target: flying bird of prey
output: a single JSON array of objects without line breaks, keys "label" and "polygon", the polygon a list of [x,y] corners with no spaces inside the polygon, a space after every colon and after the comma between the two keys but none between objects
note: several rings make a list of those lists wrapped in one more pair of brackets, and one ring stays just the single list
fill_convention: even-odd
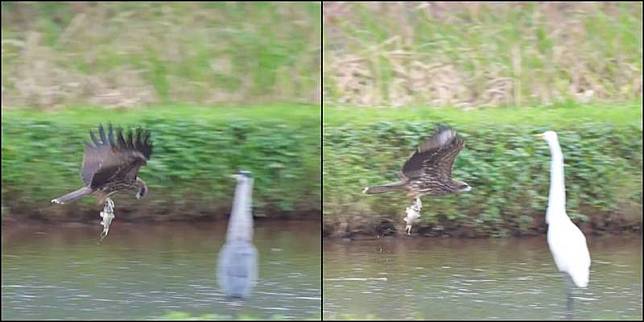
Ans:
[{"label": "flying bird of prey", "polygon": [[90,136],[91,142],[86,143],[80,176],[85,186],[79,189],[52,200],[51,203],[64,204],[78,199],[87,195],[95,195],[99,204],[104,204],[105,208],[101,215],[104,219],[104,224],[103,238],[107,233],[111,221],[114,202],[108,197],[120,191],[129,191],[136,192],[136,199],[144,197],[148,191],[147,185],[139,178],[138,173],[140,167],[146,165],[152,152],[152,144],[150,140],[150,132],[139,128],[135,131],[129,130],[125,137],[121,127],[114,131],[110,123],[107,133],[101,124],[98,128],[98,138],[90,129]]},{"label": "flying bird of prey", "polygon": [[[440,126],[435,133],[417,148],[407,160],[398,174],[400,180],[397,182],[364,188],[363,192],[367,194],[375,194],[393,191],[406,191],[408,196],[416,199],[415,211],[407,211],[409,217],[410,212],[415,218],[405,218],[409,226],[411,220],[417,219],[421,206],[420,197],[424,195],[440,196],[452,193],[470,191],[471,187],[467,183],[452,179],[452,170],[455,159],[464,146],[464,140],[452,129],[446,126]],[[411,227],[408,227],[408,234]]]}]

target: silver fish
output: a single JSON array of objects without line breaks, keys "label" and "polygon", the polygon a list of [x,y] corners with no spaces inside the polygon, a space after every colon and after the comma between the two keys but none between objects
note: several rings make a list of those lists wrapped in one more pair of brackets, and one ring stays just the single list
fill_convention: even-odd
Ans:
[{"label": "silver fish", "polygon": [[113,211],[114,209],[114,202],[109,198],[107,198],[106,201],[103,211],[100,212],[100,217],[104,219],[99,223],[103,226],[103,230],[101,233],[100,241],[102,241],[107,235],[109,231],[109,225],[110,227],[112,221],[115,216]]}]

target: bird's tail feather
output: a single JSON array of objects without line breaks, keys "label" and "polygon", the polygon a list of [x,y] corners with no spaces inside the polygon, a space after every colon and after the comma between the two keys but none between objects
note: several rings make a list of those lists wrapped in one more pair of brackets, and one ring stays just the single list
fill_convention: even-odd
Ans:
[{"label": "bird's tail feather", "polygon": [[90,188],[88,187],[84,187],[52,200],[50,201],[53,203],[63,204],[72,201],[76,200],[84,196],[92,193],[94,191]]},{"label": "bird's tail feather", "polygon": [[368,187],[366,187],[363,191],[363,193],[370,194],[375,194],[387,192],[391,191],[400,190],[404,188],[405,184],[404,182],[394,182],[396,183],[392,183],[383,185]]}]

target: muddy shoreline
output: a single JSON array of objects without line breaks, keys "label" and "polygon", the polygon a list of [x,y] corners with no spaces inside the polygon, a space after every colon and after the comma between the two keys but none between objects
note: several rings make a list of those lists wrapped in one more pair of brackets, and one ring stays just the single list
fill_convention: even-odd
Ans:
[{"label": "muddy shoreline", "polygon": [[[121,209],[116,211],[115,221],[134,224],[139,223],[169,223],[173,222],[182,223],[193,223],[227,221],[230,214],[229,209],[219,209],[211,211],[158,211],[154,212],[138,211],[130,209]],[[9,224],[15,224],[19,225],[30,224],[55,225],[98,225],[102,219],[99,217],[100,210],[89,210],[83,209],[73,213],[66,211],[59,213],[35,212],[34,213],[12,212],[8,214],[3,214],[2,219],[2,225]],[[256,222],[267,221],[315,221],[319,222],[321,218],[320,212],[312,211],[288,212],[278,212],[274,211],[264,212],[253,212],[253,217]]]},{"label": "muddy shoreline", "polygon": [[[323,239],[357,240],[387,238],[411,238],[405,233],[403,220],[399,218],[395,220],[384,216],[357,215],[338,218],[323,217],[319,211],[304,211],[287,213],[274,211],[254,211],[255,222],[290,221],[312,221],[321,223]],[[411,237],[450,238],[492,238],[540,236],[546,233],[547,229],[543,216],[537,216],[529,227],[523,229],[507,224],[496,227],[483,227],[446,220],[440,220],[436,223],[420,223],[413,226]],[[127,208],[122,208],[116,215],[115,221],[134,224],[141,223],[202,223],[226,221],[229,215],[228,208],[189,211],[183,210],[149,211]],[[38,212],[26,213],[5,213],[2,217],[2,226],[47,225],[78,226],[89,226],[100,225],[99,211],[82,209],[72,212],[61,209],[61,213]],[[588,216],[588,222],[576,222],[586,236],[618,235],[627,233],[642,234],[642,214],[596,214]]]},{"label": "muddy shoreline", "polygon": [[[158,196],[141,201],[126,196],[125,198],[115,200],[115,220],[135,222],[140,221],[148,222],[153,221],[207,221],[223,219],[227,219],[231,212],[232,200],[202,200],[194,198],[175,198]],[[103,206],[88,198],[72,203],[59,205],[51,203],[47,200],[30,201],[15,195],[10,198],[3,196],[2,215],[2,221],[9,220],[28,220],[47,222],[78,222],[93,223],[101,220],[100,216]],[[320,219],[321,215],[320,205],[309,202],[293,205],[291,209],[286,210],[277,203],[264,201],[254,202],[251,210],[254,218],[295,219]]]},{"label": "muddy shoreline", "polygon": [[[410,238],[405,231],[405,226],[402,220],[395,220],[385,217],[376,218],[356,215],[351,217],[337,220],[323,220],[322,229],[322,238],[330,240],[364,240],[385,238]],[[516,227],[501,226],[498,230],[477,226],[458,223],[445,220],[435,224],[425,223],[420,223],[413,226],[411,237],[450,238],[470,238],[525,237],[544,235],[547,231],[547,226],[542,216],[534,219],[533,225],[527,229],[520,229]],[[642,222],[641,217],[625,216],[620,214],[602,215],[598,214],[589,216],[589,222],[576,223],[586,236],[596,236],[630,234],[642,234]]]},{"label": "muddy shoreline", "polygon": [[[69,228],[78,227],[100,227],[100,219],[93,221],[73,221],[69,220],[63,221],[49,221],[36,219],[8,217],[10,218],[2,218],[2,229],[22,228],[29,227],[65,227]],[[134,220],[130,220],[124,219],[118,222],[121,225],[139,225],[143,224],[148,225],[183,224],[192,225],[218,223],[228,223],[226,218],[192,220],[168,220],[164,221],[154,220],[144,220],[140,219]],[[273,223],[282,222],[306,222],[317,223],[320,219],[308,218],[271,218],[261,217],[254,219],[256,224],[260,224],[263,222]]]}]

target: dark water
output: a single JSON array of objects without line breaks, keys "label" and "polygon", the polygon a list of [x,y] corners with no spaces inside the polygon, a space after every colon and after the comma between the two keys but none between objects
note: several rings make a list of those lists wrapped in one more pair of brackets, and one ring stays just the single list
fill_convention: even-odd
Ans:
[{"label": "dark water", "polygon": [[[493,240],[463,240],[423,238],[408,239],[387,239],[349,242],[327,241],[323,243],[323,272],[324,280],[323,319],[359,318],[412,319],[561,319],[565,313],[565,284],[557,270],[544,238]],[[574,319],[642,319],[642,236],[628,237],[595,238],[590,240],[591,268],[589,288],[577,291],[574,306]]]},{"label": "dark water", "polygon": [[264,318],[309,319],[321,317],[320,224],[315,221],[297,221],[280,222],[256,221],[254,241],[259,253],[259,280],[251,298],[245,302],[226,299],[216,283],[215,272],[217,255],[223,242],[227,222],[191,224],[126,224],[115,221],[102,245],[96,244],[101,229],[99,225],[74,227],[46,226],[27,228],[10,227],[4,223],[2,229],[2,319],[141,319],[158,318],[181,312],[194,316],[213,314],[219,317],[241,318],[245,317]]}]

